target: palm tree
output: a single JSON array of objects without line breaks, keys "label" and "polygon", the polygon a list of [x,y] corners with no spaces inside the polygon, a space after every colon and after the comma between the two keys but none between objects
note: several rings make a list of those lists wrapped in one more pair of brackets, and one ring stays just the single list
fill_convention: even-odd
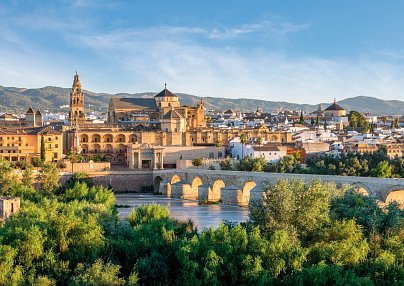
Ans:
[{"label": "palm tree", "polygon": [[263,138],[259,137],[257,139],[257,144],[258,144],[260,148],[259,149],[259,155],[261,158],[261,146],[263,143]]},{"label": "palm tree", "polygon": [[74,168],[73,169],[74,163],[76,163],[81,162],[83,159],[82,155],[79,153],[75,151],[70,151],[66,158],[67,159],[71,162],[71,171],[73,174]]},{"label": "palm tree", "polygon": [[244,158],[244,145],[247,141],[248,138],[247,137],[245,133],[242,133],[240,136],[240,141],[242,145],[242,161]]}]

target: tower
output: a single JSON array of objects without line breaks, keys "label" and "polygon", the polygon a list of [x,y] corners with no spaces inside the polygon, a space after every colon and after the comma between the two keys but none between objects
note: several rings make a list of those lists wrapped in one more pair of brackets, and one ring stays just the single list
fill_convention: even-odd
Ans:
[{"label": "tower", "polygon": [[85,124],[86,120],[86,117],[84,105],[84,94],[82,90],[79,76],[76,71],[73,83],[71,92],[70,93],[70,105],[69,122],[72,127],[76,122],[79,124]]},{"label": "tower", "polygon": [[35,113],[31,106],[27,111],[26,114],[26,126],[33,127],[35,127],[36,120],[35,119]]}]

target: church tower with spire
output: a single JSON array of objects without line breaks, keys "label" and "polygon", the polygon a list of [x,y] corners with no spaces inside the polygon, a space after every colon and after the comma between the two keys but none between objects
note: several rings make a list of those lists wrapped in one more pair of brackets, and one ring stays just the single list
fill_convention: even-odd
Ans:
[{"label": "church tower with spire", "polygon": [[86,120],[86,117],[84,103],[84,94],[82,90],[79,76],[76,70],[72,87],[70,94],[70,105],[69,122],[71,126],[78,124],[85,124]]}]

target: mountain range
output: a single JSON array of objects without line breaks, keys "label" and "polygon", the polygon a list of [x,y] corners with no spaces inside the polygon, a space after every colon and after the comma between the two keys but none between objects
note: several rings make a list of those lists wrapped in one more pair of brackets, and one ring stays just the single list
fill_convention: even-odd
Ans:
[{"label": "mountain range", "polygon": [[[60,111],[62,107],[69,104],[69,98],[70,88],[66,88],[47,86],[48,87],[27,89],[28,88],[6,87],[0,86],[0,112],[24,112],[30,105],[34,108],[43,110]],[[232,109],[246,111],[255,111],[258,107],[262,108],[264,112],[270,112],[280,108],[292,110],[302,110],[307,113],[318,109],[318,105],[303,104],[242,98],[235,99],[227,98],[203,97],[204,102],[207,109],[222,110]],[[404,102],[397,100],[382,100],[374,97],[359,96],[344,99],[337,103],[348,111],[355,110],[364,113],[369,113],[375,115],[400,115],[404,114]],[[106,111],[108,107],[109,102],[112,97],[151,97],[157,93],[152,92],[134,93],[136,94],[124,93],[113,94],[105,93],[97,93],[85,90],[86,104],[86,108],[96,111]],[[202,97],[198,97],[193,95],[182,93],[177,94],[182,105],[195,105]],[[325,109],[331,103],[321,103]]]}]

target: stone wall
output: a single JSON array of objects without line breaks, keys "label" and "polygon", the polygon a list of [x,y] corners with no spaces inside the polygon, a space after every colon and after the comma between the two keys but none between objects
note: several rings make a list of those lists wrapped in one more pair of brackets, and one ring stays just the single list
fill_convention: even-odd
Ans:
[{"label": "stone wall", "polygon": [[[91,172],[87,173],[89,177],[93,179],[95,185],[101,185],[105,187],[112,187],[115,192],[134,192],[151,191],[153,179],[152,172],[148,171],[108,171],[106,172]],[[71,177],[71,173],[63,173],[60,178],[60,182],[63,184],[68,179]]]}]

